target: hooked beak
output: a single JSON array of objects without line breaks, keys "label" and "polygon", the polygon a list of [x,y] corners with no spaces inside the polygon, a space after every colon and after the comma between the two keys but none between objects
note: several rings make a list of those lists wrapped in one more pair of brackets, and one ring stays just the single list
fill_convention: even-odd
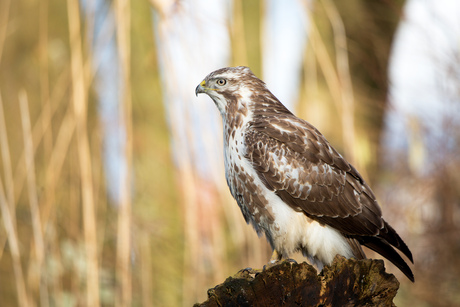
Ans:
[{"label": "hooked beak", "polygon": [[196,96],[198,96],[199,93],[205,93],[205,87],[204,87],[206,82],[205,81],[204,79],[196,88],[195,91]]}]

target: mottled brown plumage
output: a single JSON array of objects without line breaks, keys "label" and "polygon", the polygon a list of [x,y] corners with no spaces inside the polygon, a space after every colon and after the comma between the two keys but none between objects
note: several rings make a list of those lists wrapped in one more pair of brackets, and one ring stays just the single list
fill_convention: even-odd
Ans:
[{"label": "mottled brown plumage", "polygon": [[361,245],[367,246],[391,261],[413,282],[414,278],[409,267],[392,246],[400,250],[413,262],[411,251],[395,231],[382,217],[382,212],[372,191],[355,168],[351,165],[335,150],[318,130],[307,122],[294,116],[266,87],[264,82],[259,79],[246,67],[222,68],[208,75],[196,89],[196,93],[206,93],[211,97],[222,115],[224,132],[224,152],[227,183],[242,212],[246,222],[251,223],[259,234],[264,233],[278,258],[286,258],[293,252],[299,250],[320,268],[325,264],[329,264],[337,253],[347,257],[365,258]]}]

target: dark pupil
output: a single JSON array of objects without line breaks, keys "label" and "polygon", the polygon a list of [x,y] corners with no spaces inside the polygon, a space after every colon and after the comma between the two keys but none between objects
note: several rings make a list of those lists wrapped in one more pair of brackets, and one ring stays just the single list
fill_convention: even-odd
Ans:
[{"label": "dark pupil", "polygon": [[224,85],[225,84],[225,80],[221,79],[219,79],[218,82],[219,85]]}]

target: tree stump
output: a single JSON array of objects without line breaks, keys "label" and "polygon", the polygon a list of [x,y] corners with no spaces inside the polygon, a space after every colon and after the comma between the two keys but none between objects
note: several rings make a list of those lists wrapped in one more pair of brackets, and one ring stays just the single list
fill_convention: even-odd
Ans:
[{"label": "tree stump", "polygon": [[383,260],[377,260],[367,259],[363,260],[347,259],[338,255],[331,265],[325,267],[319,276],[316,269],[305,262],[298,264],[291,261],[284,261],[258,273],[252,274],[253,270],[249,269],[242,270],[233,276],[226,279],[224,283],[208,290],[208,300],[195,306],[318,306],[394,306],[393,301],[399,287],[399,282],[393,275],[385,272]]}]

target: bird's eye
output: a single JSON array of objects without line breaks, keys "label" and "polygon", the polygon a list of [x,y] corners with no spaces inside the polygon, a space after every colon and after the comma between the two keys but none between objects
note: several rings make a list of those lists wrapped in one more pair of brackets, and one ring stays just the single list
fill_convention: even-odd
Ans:
[{"label": "bird's eye", "polygon": [[218,79],[216,83],[221,86],[225,85],[226,84],[226,80],[224,79]]}]

